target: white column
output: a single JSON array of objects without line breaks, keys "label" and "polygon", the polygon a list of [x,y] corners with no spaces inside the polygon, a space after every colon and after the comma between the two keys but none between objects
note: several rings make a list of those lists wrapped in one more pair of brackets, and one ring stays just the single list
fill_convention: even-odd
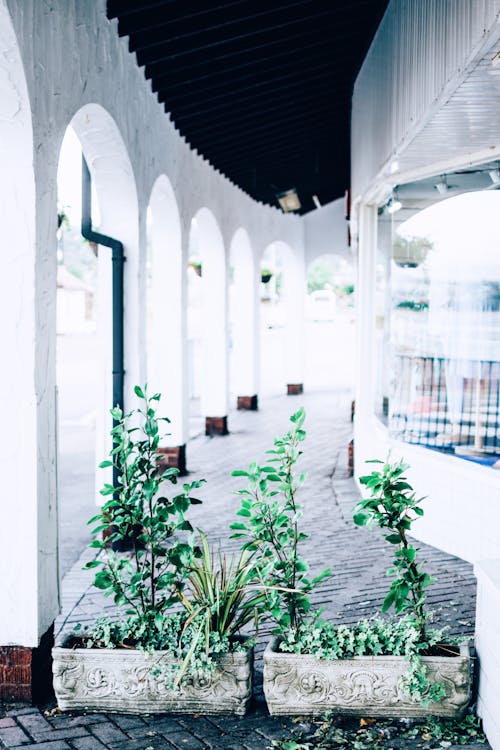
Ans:
[{"label": "white column", "polygon": [[359,209],[358,264],[357,282],[355,291],[357,304],[357,346],[356,369],[356,419],[360,420],[370,416],[373,412],[376,383],[375,294],[376,269],[377,231],[377,206],[362,204]]},{"label": "white column", "polygon": [[304,260],[302,254],[288,253],[284,259],[283,303],[286,313],[286,321],[285,340],[286,344],[285,359],[285,371],[286,383],[299,385],[304,383],[305,363],[305,313],[306,277]]},{"label": "white column", "polygon": [[216,259],[207,260],[210,256],[210,249],[203,253],[202,279],[203,311],[202,327],[203,332],[202,355],[203,366],[201,402],[203,415],[207,417],[221,417],[227,415],[229,409],[228,386],[228,342],[227,301],[228,287],[224,260]]},{"label": "white column", "polygon": [[[17,42],[5,3],[0,3],[0,94],[2,114],[0,121],[0,201],[2,216],[2,272],[0,276],[0,342],[2,357],[0,372],[0,392],[3,427],[0,439],[0,470],[2,478],[2,520],[0,527],[0,645],[37,646],[41,635],[49,629],[58,611],[55,385],[56,220],[56,158],[49,143],[34,151],[30,104]],[[35,171],[39,190],[35,192]]]},{"label": "white column", "polygon": [[186,263],[183,259],[181,243],[181,229],[172,189],[166,177],[162,176],[155,184],[151,197],[148,235],[151,267],[149,282],[149,314],[147,338],[147,377],[149,393],[160,392],[162,396],[159,407],[160,413],[172,420],[166,429],[170,434],[162,438],[161,445],[167,447],[177,447],[185,444],[188,439],[188,423],[186,362],[187,358],[186,303]]},{"label": "white column", "polygon": [[232,325],[231,388],[233,393],[237,396],[257,396],[259,388],[259,354],[260,338],[259,334],[260,310],[259,290],[260,286],[260,271],[256,266],[247,235],[239,230],[233,240],[231,251],[231,264],[233,277],[230,292],[231,321]]}]

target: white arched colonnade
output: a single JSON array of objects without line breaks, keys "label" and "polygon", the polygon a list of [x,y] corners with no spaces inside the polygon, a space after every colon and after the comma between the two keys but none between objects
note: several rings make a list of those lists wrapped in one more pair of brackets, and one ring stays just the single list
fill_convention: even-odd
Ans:
[{"label": "white arched colonnade", "polygon": [[[247,233],[256,274],[260,250],[278,237],[300,256],[303,251],[303,228],[300,219],[257,204],[215,170],[182,139],[151,92],[145,77],[105,14],[105,0],[83,4],[54,0],[50,9],[35,0],[0,0],[0,164],[2,172],[4,271],[1,278],[2,325],[0,339],[6,364],[0,375],[5,430],[0,441],[0,464],[5,478],[0,565],[5,574],[0,582],[0,646],[6,646],[12,666],[12,697],[32,698],[32,675],[29,668],[24,685],[17,684],[15,659],[27,659],[26,653],[42,652],[50,646],[51,627],[59,608],[57,524],[55,356],[57,188],[58,153],[67,127],[71,124],[79,138],[98,195],[101,218],[100,231],[122,241],[125,253],[125,407],[133,384],[145,381],[148,369],[152,382],[165,392],[174,421],[167,449],[182,446],[187,438],[183,369],[185,365],[185,282],[191,220],[195,216],[204,230],[202,244],[207,277],[222,291],[213,310],[221,324],[207,329],[207,341],[220,370],[208,379],[204,400],[206,417],[227,418],[227,290],[231,241],[240,226]],[[110,251],[100,248],[99,259],[102,389],[98,413],[105,415],[110,401]],[[146,294],[151,296],[154,351],[146,355]],[[151,219],[152,285],[147,293],[148,205]],[[255,331],[250,379],[241,386],[257,392]],[[97,431],[105,453],[107,428],[104,418]],[[248,319],[257,320],[255,306]]]}]

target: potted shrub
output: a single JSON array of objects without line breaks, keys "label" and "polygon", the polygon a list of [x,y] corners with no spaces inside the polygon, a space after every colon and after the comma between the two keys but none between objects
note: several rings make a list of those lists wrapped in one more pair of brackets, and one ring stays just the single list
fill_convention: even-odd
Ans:
[{"label": "potted shrub", "polygon": [[270,269],[266,268],[261,268],[261,282],[265,284],[269,282],[273,275],[273,273]]},{"label": "potted shrub", "polygon": [[261,578],[268,601],[268,610],[275,624],[274,639],[267,647],[264,656],[264,693],[271,714],[320,715],[327,711],[343,714],[396,717],[433,715],[459,717],[466,711],[470,694],[470,663],[467,647],[454,644],[442,645],[442,631],[429,629],[424,593],[431,580],[416,562],[416,549],[409,543],[406,535],[414,518],[422,515],[422,510],[411,488],[403,476],[404,464],[384,465],[382,470],[362,479],[373,494],[356,506],[355,521],[361,525],[373,522],[389,530],[387,541],[395,546],[395,577],[384,603],[384,612],[394,605],[399,618],[364,620],[354,626],[336,625],[321,618],[321,612],[311,612],[309,592],[330,571],[324,571],[310,580],[307,576],[307,564],[299,556],[300,544],[306,537],[298,528],[301,511],[297,505],[296,492],[304,480],[304,474],[294,477],[294,466],[300,455],[299,445],[306,435],[303,429],[304,413],[302,409],[292,417],[293,429],[276,441],[268,466],[251,465],[247,471],[234,473],[248,478],[248,489],[241,490],[242,504],[239,514],[245,520],[231,526],[244,541],[244,547],[256,551]]},{"label": "potted shrub", "polygon": [[[190,712],[244,714],[251,695],[253,655],[251,645],[238,638],[239,629],[251,615],[251,603],[245,587],[252,567],[246,556],[227,567],[217,568],[214,560],[208,568],[207,545],[203,535],[199,546],[187,515],[191,505],[201,502],[192,495],[202,484],[203,480],[183,484],[181,491],[169,498],[164,493],[165,483],[176,484],[178,469],[164,469],[158,452],[160,429],[155,407],[159,394],[149,396],[146,389],[135,387],[135,393],[142,402],[139,408],[125,415],[118,408],[111,410],[114,421],[111,459],[102,463],[103,467],[115,466],[119,472],[118,488],[106,483],[101,493],[108,499],[90,523],[95,523],[93,546],[99,555],[85,566],[96,570],[94,585],[114,600],[117,610],[116,618],[100,618],[93,627],[80,630],[68,637],[61,647],[53,648],[54,687],[59,708],[136,713]],[[200,584],[203,574],[216,587],[219,601],[232,607],[230,617],[207,619],[207,589]],[[116,551],[102,540],[102,532],[107,531],[113,543],[130,537],[130,529],[135,529],[132,551],[125,553]]]},{"label": "potted shrub", "polygon": [[188,266],[194,270],[197,275],[201,277],[202,275],[202,264],[200,261],[196,260],[191,260],[188,264]]}]

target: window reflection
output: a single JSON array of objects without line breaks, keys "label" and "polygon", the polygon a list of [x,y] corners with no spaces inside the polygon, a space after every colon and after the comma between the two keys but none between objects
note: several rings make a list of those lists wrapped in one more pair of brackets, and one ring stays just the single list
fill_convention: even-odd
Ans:
[{"label": "window reflection", "polygon": [[389,428],[395,437],[495,466],[500,452],[500,194],[494,191],[462,195],[446,200],[419,213],[401,225],[392,227],[391,302],[391,374]]}]

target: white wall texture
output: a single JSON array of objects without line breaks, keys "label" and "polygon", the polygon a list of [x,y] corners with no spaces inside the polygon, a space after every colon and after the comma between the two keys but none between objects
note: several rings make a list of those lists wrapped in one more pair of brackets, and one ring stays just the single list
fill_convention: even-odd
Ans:
[{"label": "white wall texture", "polygon": [[[145,309],[146,211],[154,183],[163,174],[170,180],[178,204],[184,269],[187,263],[189,229],[192,217],[203,207],[210,210],[218,223],[227,255],[232,237],[240,226],[248,232],[257,264],[266,245],[280,239],[303,256],[303,224],[300,219],[254,202],[189,147],[158,103],[125,40],[118,37],[116,23],[107,21],[104,0],[85,3],[77,0],[0,0],[0,164],[2,171],[2,195],[5,273],[1,277],[2,347],[10,368],[2,368],[0,379],[5,430],[0,453],[0,468],[5,479],[0,552],[0,601],[0,644],[36,645],[58,612],[57,551],[55,386],[55,341],[57,170],[60,146],[67,127],[73,120],[100,197],[103,229],[124,242],[126,255],[126,387],[145,376]],[[116,196],[124,198],[126,210]]]},{"label": "white wall texture", "polygon": [[351,250],[348,244],[348,224],[346,218],[346,198],[340,198],[316,210],[310,212],[304,216],[305,238],[304,246],[305,250],[305,261],[306,267],[319,256],[330,254],[339,255],[348,259],[352,258]]},{"label": "white wall texture", "polygon": [[[496,531],[500,522],[500,475],[489,468],[392,440],[383,424],[374,416],[375,330],[375,270],[377,246],[377,207],[385,202],[394,185],[495,159],[500,155],[500,67],[495,64],[500,47],[500,0],[391,0],[354,86],[352,114],[352,183],[353,205],[351,228],[358,259],[358,348],[355,431],[355,474],[365,474],[365,459],[385,458],[390,448],[394,458],[403,457],[412,466],[408,474],[418,494],[427,496],[424,518],[414,527],[417,537],[473,562],[500,557],[500,543]],[[480,709],[493,749],[500,749],[498,624],[500,592],[499,562],[476,566],[479,578],[478,633],[481,655]]]},{"label": "white wall texture", "polygon": [[[373,412],[374,332],[375,302],[373,293],[377,245],[376,226],[377,196],[382,197],[392,185],[413,177],[415,165],[428,174],[439,174],[445,149],[460,165],[467,156],[472,161],[486,150],[491,153],[500,148],[500,118],[496,117],[492,131],[491,114],[499,101],[485,85],[498,80],[491,62],[500,46],[500,0],[469,0],[451,5],[444,0],[406,0],[390,3],[354,86],[352,130],[352,160],[354,193],[353,230],[358,252],[358,375],[356,399],[356,472],[360,474],[364,460],[375,456],[384,457],[390,444],[394,445],[382,424],[376,422]],[[417,491],[431,496],[427,521],[419,526],[422,538],[472,561],[488,556],[500,557],[500,544],[487,520],[491,511],[498,516],[493,499],[500,489],[500,476],[490,469],[400,444],[396,446],[399,452],[412,458]],[[444,118],[448,124],[448,145],[437,139],[433,145],[424,138],[425,132]],[[468,99],[471,79],[479,86],[477,99]],[[391,163],[398,168],[388,177]],[[454,510],[451,520],[448,513],[452,506]],[[462,108],[454,106],[461,100]]]},{"label": "white wall texture", "polygon": [[500,618],[500,559],[493,559],[482,562],[474,567],[478,583],[476,617],[476,636],[475,641],[480,671],[478,705],[478,712],[483,720],[483,725],[493,750],[497,750],[500,746],[500,718],[498,709],[500,705],[500,656],[498,646],[500,630],[499,626]]},{"label": "white wall texture", "polygon": [[491,155],[499,145],[496,125],[500,111],[498,77],[490,64],[498,48],[500,0],[391,0],[355,83],[352,106],[352,188],[353,200],[383,184],[399,184],[410,170],[428,170],[430,165],[439,163],[442,172],[446,161],[473,160],[476,152],[488,151]]}]

